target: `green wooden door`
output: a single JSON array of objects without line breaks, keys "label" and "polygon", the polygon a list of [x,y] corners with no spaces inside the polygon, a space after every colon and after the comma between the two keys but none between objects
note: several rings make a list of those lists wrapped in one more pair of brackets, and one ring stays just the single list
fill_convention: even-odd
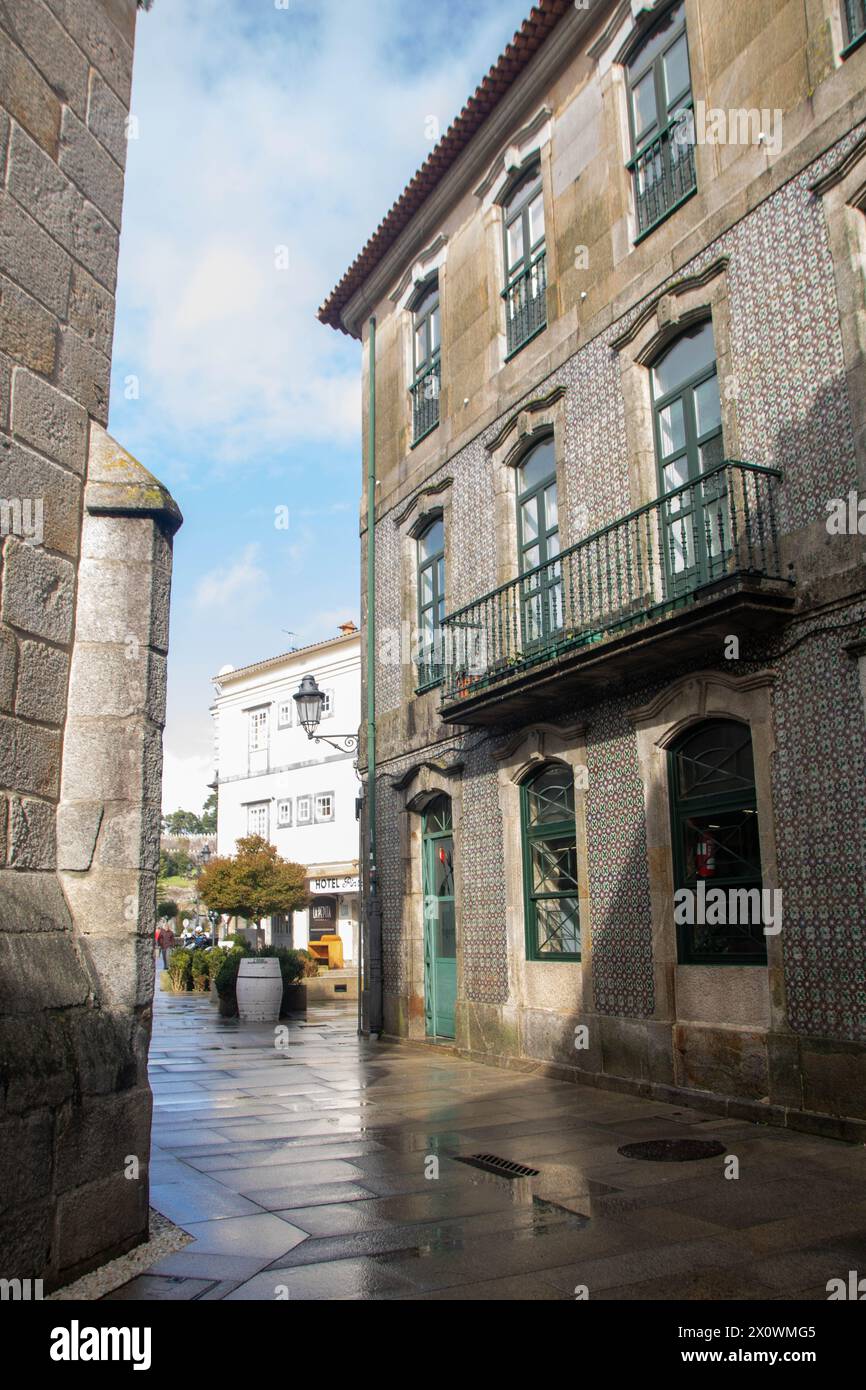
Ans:
[{"label": "green wooden door", "polygon": [[455,1037],[456,967],[456,935],[453,866],[453,831],[450,799],[443,795],[430,804],[424,815],[422,837],[423,860],[425,997],[426,1032],[430,1036]]}]

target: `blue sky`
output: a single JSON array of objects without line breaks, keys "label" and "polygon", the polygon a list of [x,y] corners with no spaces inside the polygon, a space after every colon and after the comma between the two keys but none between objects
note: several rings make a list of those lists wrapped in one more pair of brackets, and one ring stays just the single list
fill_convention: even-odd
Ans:
[{"label": "blue sky", "polygon": [[[212,774],[211,677],[226,662],[238,666],[335,634],[340,621],[359,618],[360,361],[358,344],[317,323],[316,310],[432,147],[430,116],[443,131],[529,11],[529,0],[159,0],[138,17],[132,107],[139,135],[129,141],[109,426],[112,434],[170,488],[186,518],[175,544],[164,805],[199,810]],[[275,527],[276,508],[288,508],[288,529]]]}]

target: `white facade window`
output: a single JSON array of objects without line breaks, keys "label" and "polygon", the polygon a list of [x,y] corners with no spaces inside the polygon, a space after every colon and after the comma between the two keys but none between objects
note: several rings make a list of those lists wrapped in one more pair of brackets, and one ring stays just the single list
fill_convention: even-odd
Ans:
[{"label": "white facade window", "polygon": [[258,835],[265,839],[268,839],[268,803],[258,803],[247,806],[247,835]]},{"label": "white facade window", "polygon": [[268,745],[268,708],[264,708],[249,711],[249,751],[256,751],[266,749]]},{"label": "white facade window", "polygon": [[308,824],[311,822],[311,798],[307,796],[297,798],[297,825]]},{"label": "white facade window", "polygon": [[277,820],[278,826],[291,826],[292,820],[292,803],[290,799],[278,800],[277,807]]},{"label": "white facade window", "polygon": [[322,705],[321,718],[324,719],[332,717],[334,713],[334,692],[333,688],[327,688],[322,691],[324,697]]},{"label": "white facade window", "polygon": [[334,817],[334,795],[332,791],[327,793],[317,794],[315,798],[315,819],[317,823],[322,822],[333,821]]},{"label": "white facade window", "polygon": [[287,701],[281,701],[278,705],[278,727],[282,728],[291,727],[292,723],[292,700]]}]

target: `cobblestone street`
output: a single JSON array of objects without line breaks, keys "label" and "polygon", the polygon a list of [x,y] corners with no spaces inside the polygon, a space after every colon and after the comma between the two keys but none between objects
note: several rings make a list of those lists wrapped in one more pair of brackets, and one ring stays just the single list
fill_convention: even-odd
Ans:
[{"label": "cobblestone street", "polygon": [[[116,1299],[442,1299],[573,1300],[580,1285],[591,1299],[827,1299],[826,1281],[866,1267],[866,1151],[852,1146],[465,1061],[449,1052],[359,1040],[354,1007],[329,1004],[289,1023],[286,1047],[275,1050],[273,1028],[221,1020],[207,996],[160,996],[157,1003],[150,1073],[155,1098],[151,1204],[195,1237],[192,1243],[110,1295]],[[670,1137],[717,1139],[739,1160],[739,1179],[725,1179],[725,1155],[690,1163],[644,1162],[619,1156],[618,1148],[631,1142]],[[538,1177],[509,1180],[455,1161],[482,1152],[538,1169]]]}]

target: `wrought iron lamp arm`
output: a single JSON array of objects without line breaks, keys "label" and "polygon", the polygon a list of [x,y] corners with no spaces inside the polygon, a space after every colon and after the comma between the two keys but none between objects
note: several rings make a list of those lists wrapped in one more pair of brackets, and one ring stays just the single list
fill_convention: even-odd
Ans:
[{"label": "wrought iron lamp arm", "polygon": [[358,753],[359,743],[359,734],[339,734],[329,737],[318,735],[308,734],[308,738],[314,742],[325,742],[338,751]]}]

